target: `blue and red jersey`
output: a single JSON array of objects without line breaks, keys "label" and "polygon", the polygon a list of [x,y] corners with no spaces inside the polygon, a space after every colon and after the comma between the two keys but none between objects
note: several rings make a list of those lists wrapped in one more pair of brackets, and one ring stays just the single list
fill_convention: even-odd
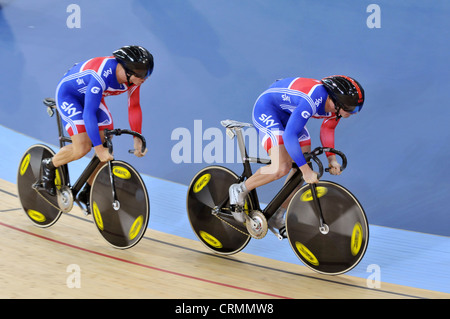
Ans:
[{"label": "blue and red jersey", "polygon": [[334,147],[334,136],[335,128],[339,121],[336,117],[336,113],[325,112],[325,103],[328,97],[328,94],[325,88],[319,80],[298,77],[296,78],[288,78],[279,80],[274,83],[258,97],[253,110],[253,123],[262,136],[262,142],[265,149],[269,151],[272,146],[277,145],[284,144],[288,153],[299,167],[307,163],[300,147],[311,144],[310,136],[306,124],[310,118],[325,119],[321,125],[320,136],[323,147]]},{"label": "blue and red jersey", "polygon": [[131,130],[141,133],[142,127],[142,113],[140,103],[139,91],[140,87],[132,84],[130,86],[125,83],[118,83],[116,72],[118,61],[113,57],[96,57],[81,63],[75,64],[63,77],[58,84],[56,92],[56,100],[57,106],[65,127],[70,136],[84,132],[86,131],[94,147],[102,143],[100,136],[99,130],[113,127],[113,122],[112,117],[105,103],[104,98],[111,95],[117,95],[128,91],[128,107],[129,121]]}]

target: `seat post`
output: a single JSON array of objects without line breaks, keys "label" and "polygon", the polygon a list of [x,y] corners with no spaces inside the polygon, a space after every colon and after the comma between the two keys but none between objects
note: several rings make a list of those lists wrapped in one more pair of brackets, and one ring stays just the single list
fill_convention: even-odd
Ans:
[{"label": "seat post", "polygon": [[241,156],[243,162],[245,162],[248,156],[247,155],[246,147],[245,146],[245,142],[243,136],[242,129],[239,127],[235,127],[234,130],[236,135],[239,148]]}]

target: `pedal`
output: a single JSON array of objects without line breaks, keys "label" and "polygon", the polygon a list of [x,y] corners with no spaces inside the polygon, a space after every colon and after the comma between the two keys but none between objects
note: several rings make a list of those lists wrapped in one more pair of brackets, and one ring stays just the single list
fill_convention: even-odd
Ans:
[{"label": "pedal", "polygon": [[245,223],[246,222],[246,218],[248,217],[243,210],[241,206],[237,205],[231,205],[230,208],[230,210],[235,220],[241,223]]}]

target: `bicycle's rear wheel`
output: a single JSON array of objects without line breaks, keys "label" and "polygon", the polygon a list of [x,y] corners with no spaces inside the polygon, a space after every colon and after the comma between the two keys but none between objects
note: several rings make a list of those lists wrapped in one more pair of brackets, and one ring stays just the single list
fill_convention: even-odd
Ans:
[{"label": "bicycle's rear wheel", "polygon": [[319,230],[319,216],[315,208],[309,184],[304,186],[296,192],[289,205],[286,217],[286,225],[288,238],[291,246],[297,256],[306,266],[319,273],[334,275],[345,273],[355,267],[362,259],[367,248],[369,236],[369,228],[366,216],[362,207],[354,195],[341,185],[327,181],[320,181],[316,186],[317,193],[325,222],[328,226],[329,230],[327,234],[322,234]]},{"label": "bicycle's rear wheel", "polygon": [[124,249],[130,248],[138,243],[144,235],[149,221],[149,200],[146,186],[138,172],[128,163],[118,160],[113,160],[112,165],[116,196],[120,205],[117,211],[113,206],[114,201],[112,193],[112,188],[109,169],[108,165],[104,165],[97,173],[92,184],[90,198],[90,207],[96,227],[104,239],[115,248]]},{"label": "bicycle's rear wheel", "polygon": [[[31,186],[36,183],[40,177],[41,163],[43,159],[52,157],[56,154],[52,149],[45,145],[41,144],[36,144],[26,150],[20,161],[17,177],[17,181],[18,195],[22,206],[27,216],[35,226],[44,228],[49,227],[55,223],[63,213],[58,207],[57,196],[52,196],[43,191],[37,191]],[[59,188],[66,183],[66,176],[61,167],[56,170],[55,185]]]},{"label": "bicycle's rear wheel", "polygon": [[[247,233],[245,226],[237,222],[233,217],[230,211],[226,211],[229,207],[229,187],[233,184],[238,182],[239,178],[235,173],[225,167],[217,166],[209,166],[199,171],[193,179],[189,187],[187,197],[187,207],[188,217],[192,228],[198,238],[206,247],[219,254],[227,255],[234,254],[242,250],[247,245],[251,238]],[[221,205],[223,209],[216,216],[212,213],[215,207]],[[253,208],[251,201],[247,201],[246,208],[247,212]]]}]

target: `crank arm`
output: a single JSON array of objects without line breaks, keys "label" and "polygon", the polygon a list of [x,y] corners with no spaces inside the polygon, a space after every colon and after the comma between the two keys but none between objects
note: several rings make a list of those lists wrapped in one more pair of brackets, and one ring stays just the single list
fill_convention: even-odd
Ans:
[{"label": "crank arm", "polygon": [[284,239],[284,237],[280,234],[279,233],[276,229],[270,226],[268,226],[268,228],[280,241]]}]

